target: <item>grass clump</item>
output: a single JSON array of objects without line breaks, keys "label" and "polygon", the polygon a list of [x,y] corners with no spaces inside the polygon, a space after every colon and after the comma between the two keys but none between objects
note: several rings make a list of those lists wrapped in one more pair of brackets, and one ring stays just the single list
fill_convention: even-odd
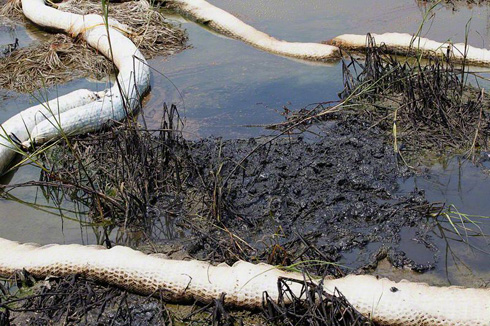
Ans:
[{"label": "grass clump", "polygon": [[393,140],[395,152],[417,153],[427,150],[440,153],[447,151],[459,153],[466,151],[471,154],[480,149],[487,149],[490,129],[490,122],[487,110],[488,104],[484,90],[468,84],[469,74],[464,64],[459,67],[455,66],[449,58],[432,57],[424,61],[409,54],[407,58],[397,58],[387,54],[383,45],[378,46],[369,34],[367,40],[368,44],[365,60],[362,62],[352,57],[350,62],[343,62],[344,89],[340,96],[358,105],[373,122],[389,132]]},{"label": "grass clump", "polygon": [[[151,220],[152,206],[162,194],[172,189],[177,194],[185,174],[180,150],[185,151],[180,132],[180,119],[174,105],[169,108],[164,106],[164,117],[160,130],[146,130],[130,119],[98,134],[78,137],[70,141],[72,146],[65,146],[64,141],[48,151],[42,152],[41,159],[44,165],[40,180],[37,184],[45,187],[46,194],[50,197],[62,196],[69,200],[74,200],[83,204],[89,208],[90,219],[97,224],[125,227],[134,226],[145,228],[147,222]],[[54,202],[62,202],[58,197]],[[58,187],[64,191],[55,191]]]},{"label": "grass clump", "polygon": [[[286,325],[299,325],[352,326],[363,326],[374,325],[374,323],[362,315],[350,305],[343,295],[337,290],[334,291],[334,295],[329,294],[324,290],[321,282],[317,285],[310,282],[290,279],[278,279],[279,298],[277,302],[266,293],[264,295],[264,304],[263,309],[265,315],[269,321]],[[296,296],[290,289],[288,282],[298,283],[302,285],[302,290],[300,295]],[[291,299],[292,303],[285,305],[285,298]]]},{"label": "grass clump", "polygon": [[77,275],[71,275],[64,277],[50,277],[42,282],[37,282],[25,271],[14,274],[10,279],[0,281],[0,325],[4,326],[25,325],[171,325],[173,321],[173,316],[161,298],[143,297],[129,293],[116,287],[104,285]]},{"label": "grass clump", "polygon": [[0,88],[12,89],[23,92],[31,92],[44,86],[60,84],[69,80],[83,76],[87,77],[91,77],[99,80],[106,76],[112,70],[112,64],[104,57],[87,46],[85,42],[81,42],[63,34],[56,34],[51,36],[49,42],[40,44],[36,46],[24,48],[13,51],[7,56],[0,60],[0,70],[5,73],[0,74]]}]

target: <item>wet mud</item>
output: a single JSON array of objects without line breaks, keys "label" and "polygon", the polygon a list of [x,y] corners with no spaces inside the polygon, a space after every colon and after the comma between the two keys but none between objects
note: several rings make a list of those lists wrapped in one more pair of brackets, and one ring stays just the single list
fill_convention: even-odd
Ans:
[{"label": "wet mud", "polygon": [[[355,115],[342,114],[335,116],[317,126],[315,131],[316,135],[308,134],[283,136],[273,140],[265,138],[242,140],[231,140],[207,139],[190,144],[190,153],[201,175],[220,182],[219,187],[214,180],[215,195],[221,202],[222,210],[218,212],[219,223],[248,244],[247,258],[265,260],[273,264],[288,264],[312,259],[333,262],[340,261],[343,254],[355,249],[365,248],[372,243],[381,244],[363,260],[348,269],[370,266],[378,258],[388,257],[396,267],[406,267],[419,271],[430,269],[436,261],[437,251],[430,243],[429,233],[434,223],[427,217],[431,207],[425,199],[423,191],[402,195],[397,194],[398,178],[407,177],[411,173],[402,162],[398,162],[392,147],[384,143],[380,131]],[[398,246],[402,227],[412,229],[415,237],[434,253],[433,258],[422,263],[415,263],[415,258],[402,252]],[[213,236],[204,235],[187,248],[188,252],[201,258],[210,258],[216,248],[210,240]],[[224,235],[219,232],[214,236],[217,240]]]},{"label": "wet mud", "polygon": [[[311,270],[320,275],[328,271],[337,275],[375,265],[377,260],[387,257],[395,267],[404,267],[419,271],[431,269],[437,261],[438,249],[432,244],[430,234],[436,222],[432,214],[436,209],[426,202],[423,190],[402,194],[398,192],[400,178],[410,177],[413,173],[395,153],[392,146],[385,142],[384,132],[356,113],[343,112],[327,115],[324,121],[314,123],[308,130],[295,134],[277,134],[269,137],[225,140],[213,137],[191,142],[175,135],[177,123],[162,123],[164,129],[156,135],[129,125],[110,130],[98,135],[77,138],[74,143],[75,154],[62,144],[44,156],[47,173],[42,174],[40,182],[31,182],[25,186],[43,186],[54,202],[62,202],[61,198],[77,201],[89,208],[89,223],[106,225],[99,242],[106,245],[121,244],[141,247],[151,252],[162,251],[179,259],[190,256],[199,259],[232,263],[239,259],[256,262],[263,261],[272,264],[288,265],[306,261],[322,261]],[[405,253],[399,246],[402,231],[424,247],[423,262],[417,259],[420,249]],[[348,258],[353,251],[362,249],[363,255],[351,263]],[[349,264],[344,268],[331,265],[340,262]],[[165,116],[177,117],[174,112]]]}]

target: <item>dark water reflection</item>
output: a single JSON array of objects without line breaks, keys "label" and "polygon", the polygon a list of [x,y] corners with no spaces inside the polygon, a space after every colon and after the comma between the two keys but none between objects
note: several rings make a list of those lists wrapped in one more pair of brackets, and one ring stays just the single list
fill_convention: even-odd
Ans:
[{"label": "dark water reflection", "polygon": [[[490,263],[489,259],[490,247],[490,202],[487,197],[490,192],[490,175],[487,167],[488,159],[484,158],[483,166],[477,166],[464,158],[455,157],[446,162],[437,164],[431,167],[427,176],[414,177],[401,182],[401,192],[409,191],[416,188],[425,190],[427,201],[445,203],[446,207],[452,206],[451,223],[447,217],[440,217],[441,224],[435,231],[433,238],[440,249],[439,263],[435,272],[445,276],[448,282],[459,284],[472,280],[477,281],[481,279],[488,281],[488,274],[490,270]],[[408,245],[413,242],[408,235],[403,241]],[[454,226],[458,226],[456,233]]]}]

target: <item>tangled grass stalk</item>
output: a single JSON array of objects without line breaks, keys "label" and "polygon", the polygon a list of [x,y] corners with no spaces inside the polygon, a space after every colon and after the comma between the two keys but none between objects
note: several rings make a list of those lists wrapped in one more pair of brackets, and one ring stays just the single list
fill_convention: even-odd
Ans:
[{"label": "tangled grass stalk", "polygon": [[0,10],[0,16],[4,18],[8,18],[12,20],[19,21],[23,21],[21,22],[27,21],[22,11],[22,7],[21,0],[6,0],[4,4],[2,2],[2,7]]}]

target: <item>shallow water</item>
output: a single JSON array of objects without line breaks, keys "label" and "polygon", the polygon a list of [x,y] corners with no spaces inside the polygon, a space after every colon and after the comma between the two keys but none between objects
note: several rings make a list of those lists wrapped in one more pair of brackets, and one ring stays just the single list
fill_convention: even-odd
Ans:
[{"label": "shallow water", "polygon": [[[176,103],[186,119],[186,137],[197,138],[212,135],[228,138],[254,136],[269,133],[262,128],[249,126],[281,121],[283,108],[298,109],[312,103],[335,100],[342,89],[341,65],[337,63],[329,65],[310,65],[262,52],[240,42],[217,36],[192,23],[182,23],[188,31],[192,48],[168,59],[156,58],[150,61],[151,66],[162,74],[154,72],[152,78],[152,91],[144,111],[145,120],[151,125],[160,123],[162,102]],[[231,12],[252,25],[276,37],[293,41],[323,41],[345,33],[417,32],[428,8],[409,0],[368,0],[361,2],[354,0],[338,0],[326,2],[322,0],[260,0],[248,1],[210,0],[214,4]],[[479,215],[490,215],[490,208],[485,198],[490,186],[487,176],[482,170],[467,163],[460,170],[454,160],[449,165],[432,167],[431,179],[415,178],[403,181],[401,191],[410,191],[416,186],[425,190],[429,201],[442,201],[456,206],[461,212]],[[0,236],[15,240],[45,243],[93,243],[97,241],[93,231],[74,222],[16,201],[0,199]],[[463,43],[466,34],[465,27],[469,25],[469,44],[484,47],[490,43],[490,6],[461,7],[456,12],[439,5],[424,26],[422,35],[440,41],[449,39]],[[450,254],[447,260],[443,249],[439,255],[439,265],[435,271],[424,276],[438,275],[439,282],[452,282],[458,284],[478,284],[479,277],[467,277],[471,274],[466,268],[456,269]],[[441,248],[450,248],[469,265],[476,275],[490,271],[488,256],[455,241],[450,241],[450,247],[446,247],[445,239],[437,240]],[[4,120],[35,102],[28,96],[0,90],[0,120]],[[44,205],[51,205],[33,188],[15,189],[12,194],[22,201]],[[103,89],[104,85],[78,80],[49,91],[52,97],[79,88]],[[0,29],[0,45],[8,43],[17,36],[22,40],[21,47],[31,42],[28,34],[19,26],[15,35]],[[23,167],[9,181],[15,183],[39,178],[39,171],[33,167]],[[427,253],[424,247],[410,239],[414,236],[402,230],[402,242],[407,250],[416,250],[422,261]],[[346,254],[346,263],[354,263],[357,253]],[[486,242],[479,239],[470,243],[489,248]],[[490,232],[490,222],[484,222],[481,227],[486,233]],[[65,208],[72,209],[69,203],[65,203]],[[384,273],[393,273],[384,269]]]},{"label": "shallow water", "polygon": [[[444,275],[448,282],[455,284],[463,284],[472,281],[485,285],[489,280],[490,266],[489,260],[490,248],[490,238],[479,236],[483,234],[490,235],[490,203],[487,198],[490,191],[490,176],[488,168],[488,153],[483,153],[486,157],[483,166],[477,166],[465,159],[456,157],[447,162],[439,163],[430,168],[430,173],[426,176],[413,177],[401,183],[401,192],[408,191],[416,188],[425,190],[427,201],[445,203],[446,207],[453,206],[452,223],[458,226],[459,235],[446,219],[441,218],[442,223],[439,229],[434,232],[433,238],[435,243],[441,250],[439,254],[439,263],[436,270],[437,274]],[[410,243],[410,236],[402,238],[408,247]]]},{"label": "shallow water", "polygon": [[[187,124],[190,137],[202,137],[213,135],[226,137],[253,136],[263,133],[263,128],[250,128],[249,125],[264,124],[280,121],[283,108],[297,109],[313,103],[338,99],[337,95],[342,89],[341,65],[337,63],[329,66],[310,65],[262,52],[240,42],[217,36],[192,23],[183,23],[189,32],[192,48],[165,61],[157,59],[149,61],[153,67],[163,73],[165,77],[154,74],[152,97],[147,106],[146,113],[149,118],[158,121],[162,101],[178,103],[186,109]],[[212,2],[275,37],[293,41],[324,41],[345,33],[368,33],[399,32],[416,33],[423,19],[425,8],[412,1],[365,1],[359,11],[359,1],[243,1],[217,0]],[[488,7],[476,7],[471,10],[463,9],[455,12],[439,6],[434,12],[435,16],[427,21],[421,35],[441,41],[449,39],[458,42],[465,41],[465,27],[470,19],[469,43],[476,46],[484,46],[489,43]]]}]

